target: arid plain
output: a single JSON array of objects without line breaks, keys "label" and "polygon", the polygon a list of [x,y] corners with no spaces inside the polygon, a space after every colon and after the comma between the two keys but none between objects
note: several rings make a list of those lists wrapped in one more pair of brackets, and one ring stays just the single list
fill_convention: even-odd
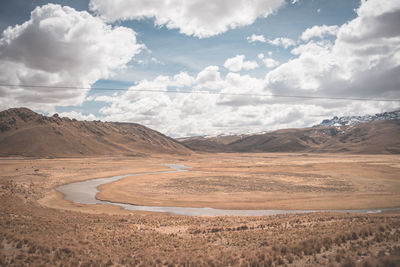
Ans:
[{"label": "arid plain", "polygon": [[397,266],[400,256],[400,215],[397,211],[380,214],[319,213],[248,217],[238,216],[180,216],[161,213],[134,212],[110,205],[86,205],[64,200],[62,195],[54,189],[60,185],[99,177],[169,170],[167,163],[182,164],[192,168],[187,172],[183,172],[127,177],[116,182],[100,186],[98,198],[118,202],[156,206],[207,207],[230,209],[359,209],[400,207],[400,158],[396,155],[371,155],[284,153],[194,153],[190,155],[154,155],[150,157],[107,157],[48,159],[18,158],[4,158],[0,160],[1,234],[0,265],[24,265],[51,266],[64,264],[68,266],[191,265],[275,266],[280,265],[308,266],[312,265],[351,266]]}]

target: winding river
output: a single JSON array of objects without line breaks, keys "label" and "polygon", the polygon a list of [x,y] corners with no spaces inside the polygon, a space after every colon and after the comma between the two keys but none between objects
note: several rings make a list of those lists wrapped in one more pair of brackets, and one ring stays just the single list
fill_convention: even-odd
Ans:
[{"label": "winding river", "polygon": [[127,210],[138,211],[161,212],[179,215],[194,216],[218,216],[222,215],[245,216],[258,216],[284,214],[286,214],[320,212],[338,212],[361,213],[378,213],[397,210],[400,210],[400,208],[365,209],[351,210],[229,210],[225,209],[203,208],[179,207],[169,207],[143,206],[128,204],[100,200],[96,198],[96,194],[99,192],[98,187],[101,185],[113,182],[129,176],[154,175],[177,172],[183,172],[190,168],[183,165],[175,164],[165,164],[173,170],[167,171],[153,172],[121,175],[116,176],[92,179],[80,182],[76,182],[59,186],[55,189],[64,195],[64,199],[72,201],[76,203],[89,204],[109,204],[122,207]]}]

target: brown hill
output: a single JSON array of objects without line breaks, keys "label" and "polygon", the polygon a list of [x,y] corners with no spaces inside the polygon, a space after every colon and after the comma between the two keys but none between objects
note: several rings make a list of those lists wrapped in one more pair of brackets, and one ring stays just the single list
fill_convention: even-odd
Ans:
[{"label": "brown hill", "polygon": [[36,113],[26,108],[13,108],[0,112],[0,156],[10,156],[57,157],[84,156],[111,155],[143,155],[157,153],[188,154],[192,152],[180,143],[158,132],[141,125],[133,123],[123,123],[92,121],[78,121],[74,119],[62,118],[56,114],[51,117],[44,116]]},{"label": "brown hill", "polygon": [[341,126],[317,127],[298,129],[284,129],[262,134],[245,136],[234,141],[226,144],[214,138],[188,138],[181,142],[193,150],[213,152],[294,152],[337,153],[342,152],[368,154],[396,154],[400,153],[400,120],[383,120],[347,126]]}]

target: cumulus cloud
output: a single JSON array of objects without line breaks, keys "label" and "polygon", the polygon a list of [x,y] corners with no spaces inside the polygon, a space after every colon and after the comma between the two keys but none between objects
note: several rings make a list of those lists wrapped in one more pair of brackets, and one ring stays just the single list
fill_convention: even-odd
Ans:
[{"label": "cumulus cloud", "polygon": [[[307,95],[353,97],[399,98],[400,70],[400,30],[390,25],[397,25],[400,12],[400,5],[392,1],[371,0],[362,3],[357,12],[357,17],[338,28],[336,41],[324,39],[326,35],[322,34],[321,40],[310,39],[290,50],[295,58],[276,67],[262,78],[230,72],[223,76],[219,71],[218,66],[209,66],[193,76],[186,74],[171,76],[162,76],[150,81],[142,81],[122,95],[108,98],[109,105],[100,110],[107,120],[119,120],[139,122],[173,136],[202,135],[214,135],[224,133],[235,133],[256,132],[281,128],[309,126],[318,123],[323,119],[334,115],[375,113],[399,107],[397,103],[382,102],[322,100],[304,100],[271,97],[270,94],[293,95]],[[166,91],[170,88],[179,88],[178,77],[182,76],[195,91],[202,93],[186,94],[146,93],[133,92],[134,88],[161,88]],[[208,94],[211,87],[222,95]],[[273,59],[264,55],[259,55],[260,60]],[[388,23],[387,29],[381,27]]]},{"label": "cumulus cloud", "polygon": [[[172,76],[159,76],[152,80],[143,80],[119,96],[98,96],[92,100],[97,101],[107,102],[109,106],[103,107],[100,111],[104,120],[113,121],[124,121],[139,122],[169,135],[176,136],[211,134],[218,134],[231,131],[239,133],[246,127],[251,125],[259,127],[256,131],[260,131],[263,126],[260,113],[255,117],[251,117],[259,112],[265,112],[263,107],[248,108],[248,106],[261,101],[257,97],[236,95],[244,93],[261,93],[265,85],[263,79],[259,79],[246,75],[241,75],[237,73],[229,73],[222,78],[217,66],[209,66],[198,73],[196,78],[183,73]],[[161,92],[154,92],[154,90],[166,91],[169,89],[178,90],[176,81],[178,77],[186,76],[185,80],[191,81],[196,94],[169,94]],[[228,95],[209,94],[205,89],[211,88],[217,88],[220,92]],[[230,126],[226,127],[228,122]]]},{"label": "cumulus cloud", "polygon": [[236,108],[240,106],[257,105],[265,101],[264,97],[256,96],[263,93],[263,88],[265,84],[264,80],[253,77],[249,75],[241,75],[237,73],[228,73],[224,80],[225,82],[224,87],[221,91],[222,95],[220,95],[218,101],[218,105],[226,105],[231,106]]},{"label": "cumulus cloud", "polygon": [[195,79],[186,72],[182,72],[174,76],[173,79],[173,85],[177,87],[188,87],[192,85],[194,83]]},{"label": "cumulus cloud", "polygon": [[320,95],[356,97],[380,97],[384,98],[399,97],[400,71],[400,28],[394,26],[400,24],[400,2],[385,0],[384,1],[371,0],[362,2],[360,8],[356,10],[358,16],[337,29],[337,40],[333,43],[327,40],[317,41],[310,41],[292,50],[292,54],[299,56],[281,65],[267,75],[267,88],[275,92],[296,93],[309,91],[316,92]]},{"label": "cumulus cloud", "polygon": [[[87,100],[105,103],[104,107],[100,109],[99,118],[103,120],[137,122],[148,126],[174,137],[192,135],[257,132],[281,128],[309,126],[318,123],[323,119],[335,115],[381,112],[396,107],[396,103],[385,102],[314,100],[303,100],[271,97],[271,94],[292,95],[307,95],[353,97],[399,98],[400,70],[400,31],[399,27],[400,3],[388,0],[370,0],[362,2],[355,19],[341,26],[327,30],[324,26],[316,26],[306,30],[300,38],[302,42],[298,45],[292,39],[280,38],[264,42],[291,48],[292,59],[281,64],[272,57],[272,53],[259,54],[258,58],[269,68],[275,68],[262,77],[254,77],[234,72],[253,68],[242,54],[227,60],[224,65],[230,72],[221,75],[220,66],[209,66],[196,73],[179,72],[174,75],[160,75],[153,79],[142,80],[121,94],[94,96]],[[114,71],[124,67],[142,47],[136,43],[135,33],[127,28],[107,26],[102,20],[87,13],[55,5],[47,5],[33,11],[31,19],[22,25],[8,28],[3,34],[0,41],[0,83],[42,84],[52,86],[63,85],[87,87],[100,78],[110,77]],[[27,106],[50,110],[56,105],[75,105],[82,102],[86,94],[84,90],[58,90],[39,88],[8,88],[0,87],[1,104],[5,106]],[[163,23],[157,12],[165,6],[169,8],[169,1],[139,1],[137,14],[147,17],[154,13],[156,24],[178,29],[182,32],[201,37],[221,31],[232,27],[224,19],[213,28],[206,23],[197,30],[181,25],[193,21],[200,23],[197,16],[192,16],[192,20],[183,13],[176,17],[168,15]],[[116,20],[125,16],[122,8],[120,17],[117,11],[122,2],[126,4],[127,18],[139,18],[139,15],[131,15],[131,2],[120,1],[113,6],[110,0],[110,14],[116,14]],[[88,120],[95,119],[94,115],[71,111],[59,115]],[[177,11],[188,10],[196,1],[177,5]],[[194,90],[193,94],[166,93],[171,89],[175,91]],[[325,37],[332,33],[337,36],[334,42]],[[144,5],[151,11],[140,13]],[[217,1],[216,8],[225,1]],[[177,20],[180,15],[184,20]],[[243,24],[233,24],[237,27]]]},{"label": "cumulus cloud", "polygon": [[265,58],[264,57],[263,62],[267,68],[272,68],[276,67],[280,64],[279,61],[275,60],[271,58]]},{"label": "cumulus cloud", "polygon": [[268,43],[275,46],[281,46],[285,48],[285,49],[289,47],[297,45],[295,44],[297,43],[293,40],[289,38],[281,37],[277,37],[279,38],[271,39],[273,40],[269,39],[267,41]]},{"label": "cumulus cloud", "polygon": [[84,100],[87,90],[68,89],[55,89],[51,86],[89,87],[99,79],[110,77],[114,71],[125,67],[135,54],[139,53],[143,46],[136,43],[135,31],[122,27],[112,27],[105,24],[102,20],[83,11],[79,12],[69,7],[63,7],[59,5],[49,4],[37,8],[32,11],[30,20],[20,25],[9,27],[2,33],[0,41],[0,83],[7,84],[42,85],[48,86],[50,88],[0,87],[1,100],[0,105],[2,109],[14,106],[26,106],[36,109],[52,112],[55,106],[61,106],[81,104]]},{"label": "cumulus cloud", "polygon": [[[312,117],[313,114],[320,114],[324,109],[315,105],[290,104],[290,105],[274,103],[272,98],[268,96],[261,96],[265,87],[265,80],[237,73],[228,73],[224,78],[220,75],[216,66],[208,66],[195,77],[188,78],[193,82],[192,86],[201,89],[195,89],[193,94],[170,94],[151,91],[155,89],[166,91],[170,89],[176,90],[175,77],[185,75],[181,73],[173,76],[159,76],[152,80],[143,80],[120,95],[114,96],[101,96],[94,99],[96,101],[105,101],[109,104],[100,110],[103,120],[112,121],[124,121],[137,122],[158,130],[170,136],[177,137],[196,135],[217,135],[223,133],[230,133],[235,134],[268,130],[289,127],[300,127],[310,123],[317,123],[321,119]],[[208,94],[207,90],[202,90],[204,83],[221,85],[219,91],[222,95]],[[303,117],[308,119],[298,119]]]},{"label": "cumulus cloud", "polygon": [[246,39],[247,39],[249,43],[258,42],[256,41],[261,42],[265,43],[266,41],[265,37],[263,35],[259,35],[253,34],[252,35],[247,37]]},{"label": "cumulus cloud", "polygon": [[335,25],[331,26],[324,25],[320,26],[316,25],[312,27],[305,30],[302,34],[300,38],[304,41],[308,41],[313,38],[317,37],[320,38],[324,38],[325,36],[332,35],[336,35],[339,29],[339,27]]},{"label": "cumulus cloud", "polygon": [[214,90],[220,89],[222,80],[220,75],[219,68],[218,66],[208,66],[200,72],[198,74],[195,80],[196,83],[198,88],[204,87],[202,88],[216,89]]},{"label": "cumulus cloud", "polygon": [[82,112],[72,111],[68,112],[63,112],[59,113],[59,116],[62,117],[67,117],[71,119],[83,120],[92,121],[97,119],[95,115],[91,114],[91,113],[87,115],[82,114]]},{"label": "cumulus cloud", "polygon": [[245,56],[243,55],[236,55],[235,57],[227,59],[224,64],[224,67],[230,70],[231,71],[237,72],[243,70],[241,69],[247,70],[251,70],[256,68],[259,67],[256,61],[245,61]]},{"label": "cumulus cloud", "polygon": [[179,29],[180,33],[191,35],[201,38],[217,35],[235,28],[252,24],[258,18],[266,17],[274,12],[286,2],[283,0],[230,0],[208,1],[195,0],[189,1],[173,0],[169,1],[159,0],[139,0],[135,1],[123,0],[118,1],[110,0],[90,0],[90,9],[98,14],[107,21],[130,20],[149,18],[153,18],[156,25],[161,26],[165,26],[169,29]]}]

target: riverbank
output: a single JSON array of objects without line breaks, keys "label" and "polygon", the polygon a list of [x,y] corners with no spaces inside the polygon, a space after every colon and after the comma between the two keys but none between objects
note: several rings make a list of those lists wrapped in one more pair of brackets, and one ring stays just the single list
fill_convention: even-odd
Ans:
[{"label": "riverbank", "polygon": [[114,182],[105,184],[100,186],[97,198],[101,200],[145,206],[184,207],[247,210],[329,210],[352,209],[372,209],[400,207],[400,182],[398,175],[400,168],[400,158],[395,155],[348,155],[326,154],[258,154],[215,154],[200,156],[182,162],[188,166],[192,167],[189,172],[173,173],[167,173],[160,175],[144,175],[124,178]]},{"label": "riverbank", "polygon": [[[62,194],[64,199],[75,203],[87,205],[99,204],[104,205],[112,205],[117,207],[121,207],[126,210],[133,211],[160,212],[178,215],[193,216],[223,216],[227,215],[236,216],[259,216],[285,214],[298,214],[316,212],[319,210],[283,210],[273,209],[269,210],[255,209],[248,209],[244,210],[234,209],[218,209],[205,207],[197,208],[192,207],[158,206],[143,206],[135,204],[128,204],[124,202],[113,202],[98,199],[97,196],[101,187],[110,183],[117,182],[128,177],[131,179],[140,179],[141,176],[164,176],[170,174],[176,174],[187,171],[190,167],[177,164],[164,164],[173,170],[165,171],[142,173],[129,174],[107,177],[91,179],[84,181],[71,183],[63,185],[57,187],[56,190]],[[321,210],[319,211],[328,212],[355,213],[363,214],[364,213],[382,213],[386,212],[399,211],[400,207],[388,208],[358,209]]]}]

